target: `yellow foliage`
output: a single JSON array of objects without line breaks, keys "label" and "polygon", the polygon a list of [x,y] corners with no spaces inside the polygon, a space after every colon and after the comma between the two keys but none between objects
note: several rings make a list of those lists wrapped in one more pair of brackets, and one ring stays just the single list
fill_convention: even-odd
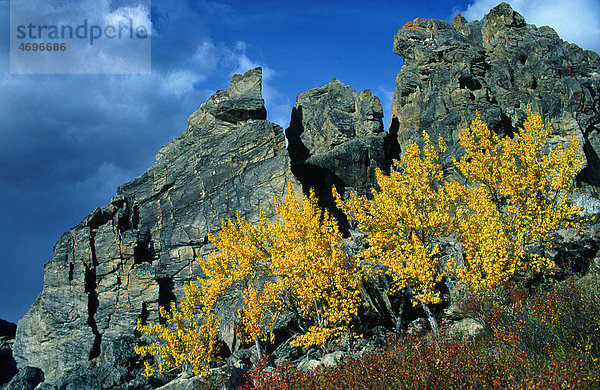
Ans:
[{"label": "yellow foliage", "polygon": [[440,301],[440,295],[435,286],[441,279],[443,275],[438,265],[438,256],[439,248],[436,241],[439,237],[448,234],[450,218],[448,212],[448,198],[442,185],[443,174],[439,163],[440,155],[447,149],[441,137],[437,148],[433,146],[427,133],[423,132],[425,142],[423,153],[415,143],[410,144],[400,162],[396,161],[389,177],[378,170],[376,176],[379,190],[372,189],[372,199],[352,194],[346,202],[334,191],[338,207],[348,213],[358,222],[359,228],[366,233],[369,247],[364,253],[365,260],[387,266],[396,283],[393,287],[394,292],[408,286],[415,294],[414,299],[423,303],[436,303]]},{"label": "yellow foliage", "polygon": [[200,262],[206,278],[199,279],[203,291],[212,306],[227,292],[231,290],[239,291],[244,300],[244,306],[239,312],[241,320],[241,329],[248,342],[257,339],[266,340],[277,317],[281,311],[280,295],[278,284],[267,280],[273,276],[271,264],[271,255],[272,239],[270,229],[261,211],[259,223],[255,226],[241,217],[239,212],[235,221],[222,222],[222,228],[218,236],[209,235],[209,240],[214,244],[218,251],[210,254],[206,262]]},{"label": "yellow foliage", "polygon": [[180,309],[172,302],[170,314],[162,307],[160,315],[168,320],[165,325],[155,324],[143,325],[138,322],[138,331],[160,340],[148,346],[136,346],[136,353],[154,355],[159,358],[158,368],[146,364],[146,375],[151,376],[174,368],[189,366],[199,377],[207,374],[216,350],[219,321],[215,313],[215,305],[227,294],[239,294],[243,299],[243,306],[238,312],[238,327],[246,342],[273,341],[273,328],[279,315],[286,309],[296,315],[305,332],[295,338],[295,344],[307,347],[316,346],[323,348],[331,341],[351,337],[350,322],[360,306],[359,287],[361,279],[355,259],[344,252],[337,223],[331,215],[319,207],[314,193],[297,201],[290,187],[286,198],[281,204],[275,199],[275,206],[280,218],[273,223],[267,223],[261,212],[260,223],[254,226],[238,214],[236,220],[224,221],[218,237],[209,234],[209,239],[218,249],[201,264],[205,277],[198,279],[199,285],[192,283],[186,288],[186,298],[181,302]]},{"label": "yellow foliage", "polygon": [[364,253],[365,260],[387,266],[396,283],[395,289],[410,287],[416,300],[426,304],[440,301],[440,294],[434,288],[448,269],[440,271],[437,240],[456,231],[463,248],[464,263],[458,266],[452,258],[448,262],[452,272],[470,286],[489,286],[508,279],[518,273],[527,270],[539,272],[553,268],[553,263],[543,255],[543,248],[551,248],[554,231],[562,225],[577,226],[576,220],[580,210],[572,205],[567,196],[573,189],[573,179],[584,163],[577,157],[578,144],[573,138],[568,146],[550,147],[551,127],[544,125],[539,114],[529,112],[523,128],[512,138],[499,139],[480,118],[479,113],[469,127],[460,131],[459,139],[467,154],[459,161],[454,158],[454,163],[467,179],[467,183],[444,183],[439,158],[446,148],[440,137],[438,149],[432,145],[427,133],[423,133],[424,147],[422,151],[413,143],[408,146],[400,162],[394,162],[394,168],[388,177],[377,171],[378,190],[372,190],[372,199],[352,195],[344,202],[334,190],[338,206],[358,222],[358,227],[366,233],[369,247]]},{"label": "yellow foliage", "polygon": [[255,227],[238,214],[235,220],[223,221],[221,231],[217,237],[209,233],[209,238],[218,250],[209,255],[207,261],[200,261],[205,277],[198,279],[199,285],[192,283],[185,288],[185,299],[180,303],[181,310],[171,301],[171,313],[160,307],[160,315],[167,320],[165,325],[157,324],[142,325],[138,322],[138,331],[160,340],[148,346],[136,346],[136,353],[153,355],[159,358],[158,368],[153,367],[146,363],[146,375],[151,376],[175,368],[190,367],[196,375],[201,377],[208,374],[210,365],[215,359],[219,321],[215,313],[215,305],[227,294],[238,294],[244,299],[244,307],[239,311],[241,328],[248,338],[264,339],[269,333],[281,306],[279,298],[269,282],[264,283],[264,278],[271,277],[270,256],[270,238],[267,223],[261,211],[260,223]]},{"label": "yellow foliage", "polygon": [[573,189],[573,179],[584,163],[577,157],[578,144],[573,137],[568,147],[550,148],[551,127],[544,125],[539,114],[528,111],[523,128],[512,138],[499,139],[481,119],[479,112],[469,128],[460,130],[459,139],[466,152],[462,159],[454,162],[467,179],[470,185],[448,183],[447,189],[455,207],[454,227],[458,232],[463,248],[465,263],[457,268],[458,276],[468,284],[489,286],[508,279],[516,273],[529,269],[536,273],[553,268],[554,264],[541,253],[535,253],[552,246],[552,233],[563,224],[574,225],[580,210],[572,205],[567,196]]},{"label": "yellow foliage", "polygon": [[[149,345],[141,345],[135,346],[135,352],[140,355],[152,355],[158,357],[158,366],[154,367],[145,360],[145,376],[151,376],[177,368],[188,367],[197,375],[201,377],[207,375],[209,368],[209,363],[213,361],[217,344],[218,320],[214,314],[203,313],[194,309],[190,311],[190,305],[180,311],[172,301],[171,306],[171,314],[162,307],[160,309],[160,315],[167,320],[165,325],[151,323],[144,326],[139,319],[136,328],[141,333],[161,340]],[[185,290],[188,304],[192,296],[197,296],[197,287],[191,283]],[[188,288],[196,291],[188,293]]]},{"label": "yellow foliage", "polygon": [[317,199],[312,190],[308,197],[304,196],[301,202],[297,201],[290,189],[283,203],[276,202],[276,208],[282,220],[271,225],[273,241],[273,271],[281,280],[287,292],[287,304],[293,306],[303,320],[309,324],[308,332],[297,337],[296,344],[308,347],[314,345],[323,348],[328,341],[335,338],[346,338],[351,336],[349,326],[351,318],[356,315],[360,304],[359,291],[361,276],[355,258],[345,253],[341,240],[342,236],[338,228],[337,221],[329,213],[318,206]]},{"label": "yellow foliage", "polygon": [[[441,296],[435,287],[449,271],[470,286],[490,286],[506,280],[523,271],[538,272],[551,269],[554,264],[543,255],[543,248],[551,248],[554,230],[563,225],[576,226],[580,210],[572,205],[567,196],[573,189],[572,184],[583,163],[577,156],[578,144],[573,138],[568,146],[550,147],[551,127],[544,125],[539,115],[528,112],[527,122],[514,137],[499,139],[477,115],[469,127],[460,131],[459,139],[467,154],[454,163],[466,178],[466,183],[444,182],[440,158],[447,148],[440,136],[436,148],[425,132],[423,151],[414,142],[408,146],[400,161],[395,161],[389,176],[376,171],[378,189],[372,189],[372,197],[351,195],[345,202],[334,189],[337,206],[350,215],[367,235],[368,248],[363,253],[366,264],[383,264],[393,279],[391,293],[405,288],[413,294],[413,303],[427,304],[440,302]],[[363,270],[355,257],[345,253],[336,219],[319,207],[314,192],[297,200],[290,187],[286,198],[281,202],[274,200],[278,218],[269,224],[261,213],[259,224],[253,225],[238,215],[236,219],[223,222],[219,236],[208,235],[217,250],[201,263],[205,277],[185,287],[185,298],[179,306],[171,302],[170,313],[161,307],[160,313],[167,323],[144,325],[138,320],[137,330],[157,341],[153,344],[136,346],[136,353],[158,357],[156,368],[146,363],[146,375],[150,376],[179,367],[189,367],[198,376],[206,375],[215,356],[219,323],[215,307],[227,294],[240,297],[244,303],[238,312],[237,325],[246,342],[273,341],[273,328],[284,311],[295,316],[302,331],[293,341],[297,346],[326,348],[331,341],[342,341],[354,336],[350,325],[360,306],[360,287]],[[449,268],[443,269],[439,257],[439,240],[455,232],[462,245],[464,261],[459,264],[452,259],[448,261]]]}]

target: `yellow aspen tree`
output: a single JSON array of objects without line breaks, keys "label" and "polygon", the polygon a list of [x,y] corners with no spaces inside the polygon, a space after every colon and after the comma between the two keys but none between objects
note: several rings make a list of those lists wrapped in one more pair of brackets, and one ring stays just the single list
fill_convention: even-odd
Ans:
[{"label": "yellow aspen tree", "polygon": [[440,282],[444,274],[438,263],[439,247],[436,241],[440,237],[447,235],[449,226],[448,201],[443,185],[443,175],[440,164],[440,156],[446,149],[443,139],[439,137],[438,148],[433,145],[428,134],[423,132],[424,144],[423,151],[414,143],[410,143],[400,161],[395,161],[389,176],[378,170],[376,174],[378,189],[372,189],[372,199],[352,194],[345,202],[334,192],[338,206],[356,220],[360,229],[366,233],[369,246],[364,253],[365,261],[386,266],[394,282],[390,292],[395,292],[405,289],[413,293],[413,304],[421,303],[428,316],[433,330],[437,325],[426,304],[441,302],[440,292],[436,288],[436,284]]},{"label": "yellow aspen tree", "polygon": [[447,188],[455,206],[454,228],[458,231],[464,254],[464,264],[457,266],[457,275],[467,284],[477,286],[489,286],[511,278],[515,273],[530,270],[537,273],[554,267],[553,262],[543,255],[542,249],[552,247],[553,232],[559,227],[565,225],[575,226],[580,210],[571,203],[567,195],[574,190],[573,181],[583,164],[577,153],[579,145],[573,136],[568,145],[550,146],[552,127],[544,124],[539,114],[528,110],[526,121],[514,138],[505,137],[501,139],[486,126],[478,112],[470,127],[460,130],[459,139],[466,153],[462,160],[454,162],[466,178],[468,184],[448,183]]},{"label": "yellow aspen tree", "polygon": [[306,332],[296,337],[295,344],[307,347],[316,346],[326,349],[327,343],[336,340],[346,340],[353,335],[350,328],[350,322],[357,313],[360,303],[360,289],[361,277],[356,258],[345,253],[337,221],[327,211],[320,208],[313,190],[309,196],[303,196],[301,200],[296,199],[290,187],[284,201],[274,203],[281,220],[270,226],[273,238],[273,272],[281,279],[286,291],[286,304],[300,319],[299,324]]},{"label": "yellow aspen tree", "polygon": [[216,316],[204,307],[200,307],[203,297],[197,286],[192,283],[185,288],[186,299],[181,303],[181,309],[177,308],[175,303],[171,301],[171,312],[167,311],[164,307],[160,306],[160,314],[166,321],[165,325],[152,323],[144,324],[138,319],[137,330],[143,334],[159,340],[148,345],[135,345],[135,352],[140,355],[151,355],[157,358],[158,364],[154,366],[145,360],[145,375],[150,376],[180,368],[190,368],[195,375],[202,377],[209,373],[210,364],[215,360],[215,354],[217,347],[217,338],[219,322]]},{"label": "yellow aspen tree", "polygon": [[146,363],[146,375],[150,376],[173,369],[190,367],[197,376],[205,376],[215,359],[219,322],[216,312],[217,306],[223,299],[233,296],[240,296],[244,303],[237,313],[237,325],[246,342],[254,342],[260,358],[262,341],[273,340],[273,329],[279,316],[286,310],[296,315],[303,332],[293,341],[297,346],[326,348],[327,343],[352,337],[350,321],[356,316],[360,302],[360,290],[361,277],[355,258],[345,253],[337,223],[329,213],[321,209],[313,192],[297,200],[290,186],[284,202],[274,201],[279,219],[269,224],[262,213],[258,224],[253,225],[238,214],[235,220],[223,221],[218,236],[208,235],[217,250],[204,261],[199,259],[205,276],[186,286],[185,297],[179,308],[172,301],[170,313],[161,306],[160,313],[167,323],[144,325],[138,321],[138,331],[157,340],[153,344],[136,346],[136,353],[143,355],[149,354],[157,357],[157,367]]},{"label": "yellow aspen tree", "polygon": [[272,285],[267,279],[271,277],[270,256],[269,251],[270,239],[265,218],[261,213],[260,221],[256,227],[241,217],[239,212],[235,220],[223,221],[219,237],[209,234],[210,241],[216,246],[217,250],[208,256],[206,261],[200,261],[204,276],[198,279],[198,285],[193,282],[186,286],[185,298],[180,304],[181,310],[172,301],[170,313],[161,307],[160,315],[167,320],[165,325],[157,324],[142,325],[138,322],[138,331],[159,340],[149,346],[136,346],[136,353],[158,356],[159,363],[156,368],[146,364],[146,375],[150,376],[175,368],[183,368],[190,367],[197,376],[205,376],[209,371],[210,363],[215,362],[219,321],[215,310],[217,305],[227,294],[241,297],[245,303],[238,313],[241,320],[242,334],[248,339],[255,342],[260,357],[261,351],[259,340],[266,339],[279,312],[280,302]]},{"label": "yellow aspen tree", "polygon": [[[248,341],[253,339],[260,353],[259,341],[272,340],[275,321],[285,308],[297,316],[303,333],[295,338],[295,344],[307,347],[316,346],[324,348],[327,342],[350,337],[350,321],[356,314],[360,304],[359,295],[361,276],[357,271],[356,260],[345,253],[337,222],[328,212],[321,209],[313,192],[298,199],[290,187],[284,201],[274,200],[278,218],[272,223],[266,223],[263,217],[256,227],[238,217],[238,223],[224,225],[218,239],[210,238],[219,250],[203,268],[208,279],[202,283],[218,286],[230,285],[243,281],[244,307],[239,311],[241,329]],[[224,273],[230,281],[220,283]],[[224,268],[231,269],[233,273],[223,272]]]},{"label": "yellow aspen tree", "polygon": [[261,210],[259,222],[255,227],[238,213],[236,221],[222,222],[222,228],[218,236],[209,235],[209,239],[215,246],[217,251],[208,256],[207,262],[201,262],[205,277],[200,280],[204,292],[210,299],[210,304],[214,306],[227,293],[239,294],[243,299],[244,303],[242,308],[238,311],[240,329],[244,339],[255,343],[259,357],[262,357],[260,342],[272,338],[271,330],[282,309],[279,293],[281,289],[273,274],[271,257],[272,237],[266,220]]}]

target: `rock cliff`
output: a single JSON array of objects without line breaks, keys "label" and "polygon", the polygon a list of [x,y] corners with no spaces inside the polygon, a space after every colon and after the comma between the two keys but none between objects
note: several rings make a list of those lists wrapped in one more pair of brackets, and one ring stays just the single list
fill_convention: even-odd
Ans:
[{"label": "rock cliff", "polygon": [[505,2],[491,10],[482,20],[469,22],[459,14],[454,18],[453,23],[431,19],[416,19],[402,27],[395,36],[393,51],[404,58],[404,64],[397,77],[392,106],[392,128],[398,132],[398,141],[402,149],[411,140],[420,141],[423,129],[435,140],[440,133],[449,145],[449,156],[462,154],[457,145],[458,130],[470,123],[478,109],[486,123],[499,134],[512,134],[525,120],[527,107],[540,112],[544,120],[551,122],[557,140],[573,134],[580,142],[588,164],[579,179],[597,193],[600,183],[600,159],[600,93],[600,56],[595,52],[587,51],[561,40],[552,28],[531,26]]},{"label": "rock cliff", "polygon": [[358,93],[348,86],[337,80],[333,79],[325,86],[315,88],[298,95],[292,111],[290,126],[286,131],[289,144],[288,148],[292,162],[293,172],[308,186],[330,189],[333,183],[352,188],[364,194],[374,183],[374,174],[376,167],[385,169],[386,153],[386,134],[382,123],[383,109],[379,100],[368,90]]},{"label": "rock cliff", "polygon": [[[260,205],[268,217],[273,215],[273,198],[284,196],[288,183],[297,188],[315,188],[325,206],[333,207],[329,195],[331,185],[364,194],[373,183],[375,168],[388,169],[390,163],[410,141],[421,142],[421,131],[442,135],[450,147],[446,159],[462,153],[457,144],[457,131],[471,120],[478,109],[491,128],[501,134],[512,134],[525,118],[527,106],[538,111],[553,124],[557,141],[571,134],[580,139],[587,166],[579,180],[592,193],[597,192],[600,144],[600,56],[562,41],[551,28],[528,25],[522,17],[503,2],[480,21],[468,22],[459,14],[452,23],[430,19],[416,19],[400,29],[394,40],[394,51],[405,59],[397,78],[392,107],[391,128],[386,132],[382,123],[383,111],[380,101],[367,90],[359,93],[337,80],[298,95],[286,134],[289,143],[286,151],[283,128],[267,121],[261,90],[261,68],[234,77],[229,88],[217,92],[189,117],[187,129],[158,152],[155,164],[136,179],[119,187],[110,202],[92,213],[58,240],[51,260],[45,267],[44,289],[19,323],[13,353],[21,371],[9,389],[43,380],[45,388],[121,388],[141,389],[159,386],[140,376],[140,362],[132,350],[139,337],[134,331],[137,319],[158,321],[158,307],[183,296],[183,286],[202,273],[195,258],[205,256],[213,250],[206,234],[217,232],[222,219],[234,217],[238,210],[247,220],[257,220]],[[366,286],[376,292],[365,292],[374,312],[383,318],[391,303],[379,294],[377,286]],[[224,320],[220,335],[232,354],[243,355],[234,330]],[[594,228],[589,229],[582,256],[594,258],[600,245]],[[294,353],[283,342],[273,354],[283,360]],[[590,213],[600,212],[596,198],[585,198]],[[182,376],[173,387],[191,385]],[[565,56],[574,70],[571,74]],[[380,296],[381,302],[368,298]],[[574,253],[570,248],[563,256]]]},{"label": "rock cliff", "polygon": [[383,109],[379,99],[368,90],[358,93],[352,88],[333,78],[327,85],[298,94],[291,116],[290,126],[286,130],[286,134],[293,172],[306,189],[313,188],[321,200],[322,205],[332,210],[338,219],[344,221],[345,217],[338,212],[331,193],[331,188],[334,184],[340,193],[351,190],[365,195],[375,183],[375,169],[387,170],[391,159],[397,157],[398,151],[394,147],[396,140],[385,132],[382,121]]},{"label": "rock cliff", "polygon": [[233,218],[238,210],[249,220],[257,220],[260,205],[268,216],[273,214],[273,198],[284,196],[289,182],[297,187],[297,181],[292,176],[282,128],[265,120],[266,114],[261,93],[262,70],[258,68],[234,77],[229,89],[218,92],[189,117],[187,130],[158,151],[155,164],[139,177],[119,187],[110,203],[95,210],[78,225],[63,235],[54,248],[53,259],[46,265],[43,291],[19,322],[14,354],[20,367],[33,366],[42,368],[48,382],[55,382],[65,372],[93,359],[97,366],[127,362],[132,356],[132,348],[136,339],[134,328],[138,317],[158,322],[158,306],[183,296],[183,285],[201,274],[195,257],[204,255],[211,250],[206,233],[219,231],[222,218]]}]

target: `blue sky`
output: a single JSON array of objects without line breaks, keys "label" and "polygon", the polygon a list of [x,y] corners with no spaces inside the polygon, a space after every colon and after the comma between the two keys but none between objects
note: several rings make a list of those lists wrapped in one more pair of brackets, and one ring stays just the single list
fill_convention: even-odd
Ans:
[{"label": "blue sky", "polygon": [[[402,65],[402,59],[392,53],[393,36],[401,26],[417,17],[451,20],[459,11],[470,20],[479,19],[498,1],[367,1],[349,0],[341,2],[310,1],[298,2],[270,1],[153,1],[149,21],[152,26],[152,73],[143,75],[17,75],[9,73],[9,0],[0,0],[0,89],[0,317],[16,323],[41,290],[43,281],[43,265],[51,259],[53,245],[63,233],[83,219],[93,208],[107,203],[118,185],[139,175],[153,163],[156,151],[186,128],[187,117],[212,93],[228,86],[231,76],[257,66],[264,68],[264,93],[269,119],[287,127],[296,94],[324,84],[334,77],[358,90],[371,89],[383,102],[387,124],[395,77]],[[562,38],[592,50],[600,51],[600,3],[596,0],[516,0],[509,3],[523,14],[529,23],[553,26]],[[57,1],[64,14],[113,12],[118,2],[106,0]]]}]

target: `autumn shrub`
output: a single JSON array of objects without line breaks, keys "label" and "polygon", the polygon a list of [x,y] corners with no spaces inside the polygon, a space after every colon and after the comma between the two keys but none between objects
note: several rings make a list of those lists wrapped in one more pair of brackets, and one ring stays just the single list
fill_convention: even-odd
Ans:
[{"label": "autumn shrub", "polygon": [[528,369],[535,373],[531,378],[541,388],[549,384],[548,379],[558,383],[569,383],[568,388],[585,383],[600,385],[599,359],[600,355],[600,305],[600,278],[594,273],[578,279],[573,277],[556,284],[539,286],[532,292],[513,283],[505,283],[494,288],[468,293],[460,299],[460,308],[469,316],[481,319],[488,332],[488,343],[503,345],[502,351],[514,351],[514,353],[526,353]]},{"label": "autumn shrub", "polygon": [[355,336],[350,325],[352,319],[357,315],[360,304],[360,285],[362,277],[357,258],[345,251],[337,221],[328,211],[320,208],[316,196],[312,191],[299,202],[290,189],[288,195],[281,203],[276,200],[275,205],[280,218],[270,225],[270,232],[272,237],[271,262],[274,276],[280,281],[282,287],[279,299],[287,309],[294,314],[302,333],[295,336],[294,345],[308,348],[314,346],[326,350],[332,345],[343,345]]},{"label": "autumn shrub", "polygon": [[371,198],[352,194],[345,202],[334,189],[337,205],[358,222],[358,227],[367,234],[368,247],[363,253],[364,259],[368,262],[385,265],[394,282],[389,292],[396,292],[405,288],[410,288],[415,303],[437,303],[441,301],[440,293],[435,287],[441,280],[444,274],[438,266],[439,247],[437,239],[449,233],[448,199],[442,185],[443,176],[439,161],[441,155],[445,150],[445,144],[440,136],[437,149],[432,143],[427,133],[423,133],[425,144],[423,151],[414,143],[410,144],[401,160],[394,162],[394,169],[386,176],[379,169],[376,173],[378,189],[373,189]]},{"label": "autumn shrub", "polygon": [[[442,279],[447,276],[471,287],[488,287],[511,280],[518,274],[551,272],[555,265],[545,254],[553,245],[553,235],[559,227],[578,227],[580,210],[572,204],[568,196],[574,189],[573,182],[583,163],[578,156],[578,144],[574,137],[565,145],[551,146],[552,128],[542,122],[541,116],[528,110],[527,119],[514,137],[499,138],[482,120],[478,112],[469,127],[459,130],[459,140],[466,153],[460,160],[453,159],[453,163],[465,180],[448,182],[444,178],[440,160],[447,147],[440,135],[437,147],[433,145],[427,132],[423,132],[423,149],[411,141],[399,161],[394,161],[389,175],[376,171],[377,187],[372,189],[370,197],[352,194],[345,200],[333,189],[337,206],[349,215],[366,235],[367,247],[362,253],[364,270],[377,274],[383,265],[392,280],[387,292],[402,294],[395,322],[401,325],[404,296],[410,297],[412,303],[421,305],[433,330],[437,330],[437,322],[428,305],[442,302],[440,287]],[[441,258],[440,242],[451,235],[459,239],[462,254],[457,258]]]},{"label": "autumn shrub", "polygon": [[186,298],[178,309],[173,301],[169,312],[165,307],[160,307],[160,316],[166,320],[165,325],[152,323],[145,324],[138,320],[136,329],[143,334],[148,336],[157,342],[143,343],[135,346],[135,354],[155,356],[157,360],[156,364],[151,364],[149,360],[144,360],[145,370],[145,375],[149,377],[176,369],[189,369],[196,375],[200,377],[206,376],[209,372],[211,363],[215,362],[217,349],[218,320],[215,314],[211,312],[208,306],[199,306],[203,296],[194,284],[190,284],[186,289]]},{"label": "autumn shrub", "polygon": [[257,362],[253,368],[246,375],[246,381],[241,390],[259,389],[270,390],[317,389],[319,384],[316,371],[304,371],[293,368],[287,363],[276,367],[270,367],[268,364],[268,358],[266,357]]},{"label": "autumn shrub", "polygon": [[[395,321],[400,331],[404,296],[421,305],[434,331],[439,326],[428,305],[442,303],[442,278],[449,278],[478,292],[470,297],[493,338],[483,350],[499,350],[475,356],[469,346],[441,339],[408,341],[378,356],[399,369],[379,380],[385,369],[376,360],[364,367],[356,359],[343,362],[355,371],[345,373],[366,386],[373,381],[394,381],[397,374],[425,387],[453,386],[455,376],[461,376],[466,388],[514,386],[536,370],[537,357],[551,354],[551,359],[581,359],[594,355],[598,348],[595,340],[584,340],[598,323],[581,328],[579,318],[593,315],[585,300],[569,302],[538,294],[531,298],[512,284],[516,275],[550,272],[555,265],[545,253],[552,248],[555,231],[561,227],[579,227],[579,210],[569,200],[574,178],[582,166],[575,138],[567,144],[551,145],[552,127],[543,123],[539,114],[528,111],[527,121],[514,136],[500,139],[481,119],[478,112],[470,126],[460,131],[459,140],[466,154],[460,161],[452,160],[464,180],[446,182],[440,162],[446,147],[441,137],[436,148],[425,131],[423,149],[410,142],[399,162],[395,161],[388,176],[377,170],[377,185],[370,197],[350,195],[345,201],[334,189],[335,202],[366,234],[367,247],[359,257],[346,253],[336,219],[319,207],[314,192],[298,200],[290,190],[284,201],[275,200],[276,220],[268,223],[263,216],[257,224],[251,224],[239,215],[236,220],[224,221],[219,236],[208,235],[218,250],[201,264],[205,277],[186,287],[186,298],[178,305],[160,309],[166,324],[138,324],[138,330],[155,341],[135,348],[137,353],[157,356],[157,366],[146,365],[148,376],[170,369],[190,367],[199,377],[206,374],[215,361],[219,323],[215,305],[226,296],[240,296],[241,305],[234,322],[247,345],[254,342],[260,358],[264,344],[274,342],[273,328],[285,313],[294,319],[292,345],[308,348],[339,348],[356,335],[352,326],[360,306],[360,288],[363,273],[386,269],[391,281],[388,292],[401,294]],[[288,368],[258,370],[273,379],[288,381],[298,377],[306,384],[319,372],[317,379],[340,374],[336,369],[317,371],[305,377]],[[457,238],[463,251],[460,258],[442,258],[441,242],[451,236]],[[567,353],[571,348],[587,348],[588,355]],[[546,302],[535,307],[535,298]],[[556,303],[564,312],[553,310]],[[412,372],[418,364],[422,372]],[[467,374],[473,382],[464,382]],[[491,288],[500,285],[504,290]]]},{"label": "autumn shrub", "polygon": [[344,344],[355,336],[349,325],[358,312],[361,276],[355,258],[345,252],[336,220],[326,211],[319,207],[314,193],[297,199],[290,186],[287,197],[282,201],[275,200],[276,220],[268,223],[262,214],[259,223],[253,225],[238,214],[236,219],[223,222],[218,236],[208,235],[217,250],[200,263],[205,276],[185,287],[185,299],[178,305],[171,301],[170,310],[160,307],[160,316],[166,320],[165,324],[144,324],[138,321],[137,330],[151,339],[149,344],[136,346],[136,354],[156,356],[157,364],[146,363],[146,375],[150,376],[174,369],[191,369],[196,376],[205,377],[216,360],[218,334],[220,322],[216,308],[219,301],[230,296],[239,297],[242,303],[237,313],[235,326],[246,343],[254,343],[260,358],[264,343],[273,342],[275,325],[284,313],[295,319],[300,332],[294,335],[293,343],[297,346],[326,348],[331,345]]},{"label": "autumn shrub", "polygon": [[[600,389],[600,367],[598,359],[598,338],[600,334],[598,318],[598,296],[600,283],[597,275],[578,280],[574,279],[533,292],[511,283],[469,294],[461,301],[461,309],[467,314],[480,316],[488,328],[487,336],[470,341],[448,336],[443,330],[437,335],[416,337],[391,334],[385,347],[359,356],[348,356],[335,366],[307,371],[299,371],[289,367],[273,368],[255,367],[250,373],[246,389],[490,389]],[[547,323],[553,324],[551,328],[539,327]],[[543,339],[543,349],[539,344]]]},{"label": "autumn shrub", "polygon": [[550,354],[561,356],[569,355],[576,350],[589,352],[593,358],[600,357],[600,305],[600,283],[598,275],[592,274],[579,279],[572,277],[551,287],[545,286],[539,287],[532,295],[523,287],[510,283],[505,283],[492,289],[468,293],[460,299],[460,307],[468,316],[480,318],[495,339],[514,344],[516,340],[520,349],[543,359]]},{"label": "autumn shrub", "polygon": [[[574,190],[573,182],[583,163],[578,156],[578,144],[573,136],[568,145],[550,146],[552,127],[543,123],[539,114],[528,111],[528,116],[521,129],[512,137],[499,138],[482,120],[478,112],[470,126],[459,131],[459,140],[466,153],[460,160],[452,159],[465,181],[445,182],[440,160],[447,147],[440,136],[437,148],[432,143],[427,133],[423,132],[424,145],[422,149],[411,141],[399,162],[395,161],[389,175],[376,171],[377,188],[372,189],[371,197],[351,195],[346,201],[334,190],[337,205],[358,223],[358,227],[366,233],[367,248],[363,254],[365,263],[385,266],[393,280],[391,292],[402,291],[410,295],[414,303],[421,303],[434,328],[435,324],[426,304],[441,302],[440,282],[444,276],[450,276],[469,286],[490,286],[511,280],[516,274],[528,272],[535,274],[551,270],[555,265],[544,253],[552,248],[554,231],[563,226],[578,226],[579,210],[569,199],[568,194]],[[441,261],[440,240],[454,233],[461,245],[462,257]]]},{"label": "autumn shrub", "polygon": [[[524,376],[522,368],[525,356],[510,356],[487,353],[481,353],[479,344],[465,344],[457,340],[415,338],[388,345],[385,349],[367,353],[359,357],[348,357],[333,367],[327,368],[320,367],[306,372],[287,367],[283,369],[263,370],[256,366],[251,372],[246,388],[251,389],[388,389],[394,388],[407,389],[468,389],[509,388],[521,383]],[[288,381],[281,382],[285,377]]]},{"label": "autumn shrub", "polygon": [[552,127],[544,124],[539,114],[528,111],[526,120],[514,137],[499,138],[481,119],[478,112],[470,126],[459,131],[459,139],[466,152],[459,162],[453,157],[454,164],[467,180],[467,185],[455,182],[445,184],[448,195],[452,200],[453,228],[458,234],[463,250],[463,262],[456,266],[456,277],[470,286],[490,286],[510,280],[517,273],[528,272],[539,273],[554,268],[554,264],[545,253],[553,247],[555,231],[561,227],[578,227],[580,209],[573,205],[568,195],[574,191],[574,179],[584,163],[578,154],[579,144],[573,136],[567,145],[551,147]]}]

